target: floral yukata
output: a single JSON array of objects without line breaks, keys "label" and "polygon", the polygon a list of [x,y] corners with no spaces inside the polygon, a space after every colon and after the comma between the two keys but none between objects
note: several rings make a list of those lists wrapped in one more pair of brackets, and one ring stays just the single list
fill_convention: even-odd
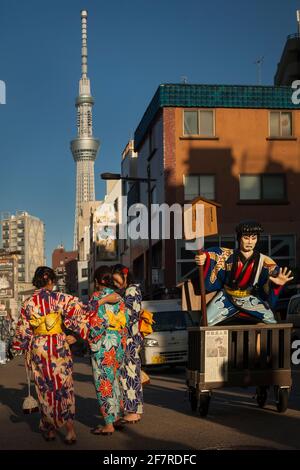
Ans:
[{"label": "floral yukata", "polygon": [[75,404],[73,380],[72,374],[73,370],[73,362],[69,346],[66,340],[66,336],[63,331],[63,325],[69,329],[78,330],[77,319],[82,318],[83,308],[78,299],[62,293],[52,291],[42,288],[34,292],[33,296],[26,300],[23,305],[17,326],[13,346],[14,350],[23,350],[27,352],[27,363],[32,371],[41,414],[40,429],[44,433],[61,427],[69,420],[74,420]]},{"label": "floral yukata", "polygon": [[128,339],[127,337],[125,356],[123,364],[121,368],[121,380],[123,391],[125,412],[143,414],[143,392],[141,380],[141,366],[140,351],[143,344],[143,337],[139,330],[139,323],[142,307],[141,308],[142,296],[139,285],[133,284],[126,289],[124,298],[125,304],[129,311]]},{"label": "floral yukata", "polygon": [[123,364],[126,345],[128,318],[128,312],[123,301],[115,304],[106,304],[99,306],[98,301],[102,298],[114,292],[111,288],[105,288],[100,292],[94,293],[90,301],[89,307],[92,312],[97,312],[97,315],[91,315],[89,321],[89,326],[88,339],[90,344],[92,355],[91,357],[95,387],[101,413],[104,418],[106,424],[111,424],[118,420],[123,414],[123,401],[122,392],[120,384],[120,369]]},{"label": "floral yukata", "polygon": [[205,282],[205,287],[208,292],[218,291],[216,295],[209,303],[207,309],[207,317],[209,327],[215,325],[233,316],[237,313],[242,317],[243,313],[265,323],[276,323],[272,309],[275,307],[281,288],[274,284],[269,279],[269,275],[276,275],[279,269],[275,262],[270,258],[256,251],[255,250],[251,258],[245,259],[239,250],[234,250],[226,248],[217,247],[211,248],[205,252],[207,256],[204,268]]}]

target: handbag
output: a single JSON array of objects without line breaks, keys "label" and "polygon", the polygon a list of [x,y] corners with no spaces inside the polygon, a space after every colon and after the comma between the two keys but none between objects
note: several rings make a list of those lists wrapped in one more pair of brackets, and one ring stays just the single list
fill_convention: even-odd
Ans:
[{"label": "handbag", "polygon": [[140,315],[139,324],[139,330],[142,336],[144,337],[152,333],[153,329],[152,325],[155,323],[153,319],[153,315],[150,311],[146,310],[142,310]]},{"label": "handbag", "polygon": [[145,373],[142,369],[141,372],[141,382],[143,386],[149,384],[150,384],[150,378],[146,372]]},{"label": "handbag", "polygon": [[39,410],[39,408],[37,400],[31,395],[31,374],[29,370],[28,363],[28,357],[26,357],[25,362],[25,367],[27,379],[28,392],[28,396],[24,399],[23,406],[22,406],[24,415],[25,414],[29,414],[40,411]]}]

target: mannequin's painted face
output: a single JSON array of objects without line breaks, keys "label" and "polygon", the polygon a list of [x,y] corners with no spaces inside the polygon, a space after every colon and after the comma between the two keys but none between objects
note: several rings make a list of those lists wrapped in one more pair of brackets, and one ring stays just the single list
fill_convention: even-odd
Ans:
[{"label": "mannequin's painted face", "polygon": [[254,250],[257,243],[257,235],[243,235],[240,240],[240,249],[241,251],[246,252],[252,251]]}]

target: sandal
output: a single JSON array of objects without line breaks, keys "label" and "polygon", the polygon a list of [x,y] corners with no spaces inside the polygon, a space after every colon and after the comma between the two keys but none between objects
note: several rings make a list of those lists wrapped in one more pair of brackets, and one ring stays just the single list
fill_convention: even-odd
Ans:
[{"label": "sandal", "polygon": [[117,421],[117,422],[113,424],[116,431],[122,431],[124,429],[124,425],[122,421],[120,420]]},{"label": "sandal", "polygon": [[99,435],[108,436],[113,434],[113,431],[109,431],[109,432],[101,430],[103,429],[99,427],[98,427],[91,429],[91,433],[95,435]]},{"label": "sandal", "polygon": [[135,424],[139,423],[141,419],[140,418],[135,420],[128,420],[124,418],[122,421],[122,424]]},{"label": "sandal", "polygon": [[49,431],[47,432],[42,432],[42,436],[44,439],[44,440],[48,442],[53,441],[56,439],[55,435],[51,434],[50,435],[51,431],[49,433]]},{"label": "sandal", "polygon": [[74,438],[67,438],[67,436],[64,440],[64,443],[68,445],[72,445],[76,443],[77,441],[77,439],[73,437]]}]

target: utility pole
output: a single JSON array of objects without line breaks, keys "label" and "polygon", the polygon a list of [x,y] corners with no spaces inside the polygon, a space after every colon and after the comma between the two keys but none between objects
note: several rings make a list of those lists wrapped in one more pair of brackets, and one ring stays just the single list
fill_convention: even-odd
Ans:
[{"label": "utility pole", "polygon": [[254,63],[257,67],[257,84],[260,86],[262,83],[262,67],[264,59],[263,55],[262,57],[258,58]]}]

